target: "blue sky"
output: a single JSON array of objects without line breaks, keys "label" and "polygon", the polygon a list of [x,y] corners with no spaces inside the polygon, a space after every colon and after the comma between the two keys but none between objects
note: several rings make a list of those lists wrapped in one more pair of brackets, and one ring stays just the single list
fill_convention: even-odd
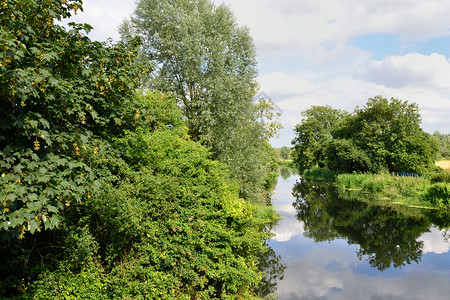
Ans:
[{"label": "blue sky", "polygon": [[[352,112],[356,105],[363,106],[368,98],[380,95],[386,98],[392,97],[418,103],[422,117],[422,129],[431,133],[437,130],[443,133],[450,133],[450,17],[450,1],[444,0],[300,0],[212,0],[216,4],[224,3],[232,9],[239,25],[249,27],[258,53],[260,90],[272,98],[282,112],[281,120],[284,128],[272,143],[274,147],[290,146],[295,125],[301,122],[300,113],[313,105],[328,105]],[[89,37],[97,40],[118,39],[117,26],[134,11],[135,0],[83,0],[84,12],[77,15],[73,21],[89,23],[95,28]]]}]

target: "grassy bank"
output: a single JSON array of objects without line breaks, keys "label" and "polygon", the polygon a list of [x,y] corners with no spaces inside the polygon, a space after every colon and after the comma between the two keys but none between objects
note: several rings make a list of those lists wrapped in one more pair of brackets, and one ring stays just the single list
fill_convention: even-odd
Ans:
[{"label": "grassy bank", "polygon": [[282,167],[291,169],[295,169],[295,167],[292,160],[290,159],[287,160],[283,159],[279,159],[278,162],[281,168]]},{"label": "grassy bank", "polygon": [[450,208],[450,160],[436,162],[437,166],[441,167],[442,170],[434,173],[428,174],[424,177],[402,177],[396,176],[386,173],[379,174],[363,173],[338,174],[325,168],[315,167],[304,171],[302,175],[306,179],[319,182],[327,182],[336,185],[340,190],[340,194],[345,195],[346,198],[360,199],[362,197],[385,201],[390,203],[399,204],[403,204],[411,207],[442,208]]},{"label": "grassy bank", "polygon": [[369,194],[374,198],[415,207],[444,208],[449,206],[450,194],[450,173],[446,172],[441,172],[432,175],[425,178],[421,177],[399,177],[388,174],[341,174],[337,176],[335,182],[338,187],[343,190],[358,191]]}]

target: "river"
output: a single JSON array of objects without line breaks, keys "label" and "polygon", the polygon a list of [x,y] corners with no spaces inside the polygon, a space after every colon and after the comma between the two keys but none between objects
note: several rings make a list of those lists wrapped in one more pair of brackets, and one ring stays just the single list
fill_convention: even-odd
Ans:
[{"label": "river", "polygon": [[272,280],[269,292],[274,292],[279,300],[304,299],[450,299],[450,269],[449,216],[435,213],[437,211],[422,211],[371,204],[365,201],[343,200],[333,187],[309,183],[303,180],[297,175],[288,176],[285,171],[284,177],[280,176],[273,197],[273,205],[282,218],[272,229],[274,236],[267,242],[272,251],[271,266]]}]

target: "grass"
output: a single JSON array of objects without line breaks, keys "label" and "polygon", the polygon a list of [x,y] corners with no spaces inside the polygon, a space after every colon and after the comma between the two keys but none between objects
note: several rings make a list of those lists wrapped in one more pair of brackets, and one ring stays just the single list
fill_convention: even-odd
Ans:
[{"label": "grass", "polygon": [[289,160],[279,159],[279,163],[281,167],[289,168],[291,169],[295,169],[295,167],[292,160]]},{"label": "grass", "polygon": [[[416,178],[410,177],[400,177],[392,176],[386,173],[382,174],[363,174],[355,173],[353,174],[341,174],[336,177],[336,184],[340,190],[347,191],[353,191],[358,190],[366,194],[370,194],[371,198],[388,200],[392,203],[406,205],[411,207],[432,208],[443,208],[449,206],[450,196],[450,183],[444,182],[433,183],[430,179],[420,177]],[[353,193],[343,192],[348,198]],[[352,197],[359,197],[354,192]]]},{"label": "grass", "polygon": [[305,178],[312,178],[317,181],[323,181],[330,182],[335,180],[335,177],[336,173],[330,170],[324,168],[314,167],[313,168],[305,170],[303,174],[304,179]]}]

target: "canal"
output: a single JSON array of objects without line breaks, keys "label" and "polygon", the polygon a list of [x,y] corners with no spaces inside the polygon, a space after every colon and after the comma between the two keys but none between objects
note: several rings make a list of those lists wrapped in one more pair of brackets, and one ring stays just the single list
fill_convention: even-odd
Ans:
[{"label": "canal", "polygon": [[271,292],[275,292],[278,300],[305,299],[450,299],[450,243],[449,216],[435,211],[428,211],[383,205],[376,205],[368,201],[345,200],[332,186],[309,183],[297,175],[290,175],[285,172],[279,178],[273,197],[273,204],[282,218],[272,229],[274,236],[267,242],[272,252],[272,273]]}]

